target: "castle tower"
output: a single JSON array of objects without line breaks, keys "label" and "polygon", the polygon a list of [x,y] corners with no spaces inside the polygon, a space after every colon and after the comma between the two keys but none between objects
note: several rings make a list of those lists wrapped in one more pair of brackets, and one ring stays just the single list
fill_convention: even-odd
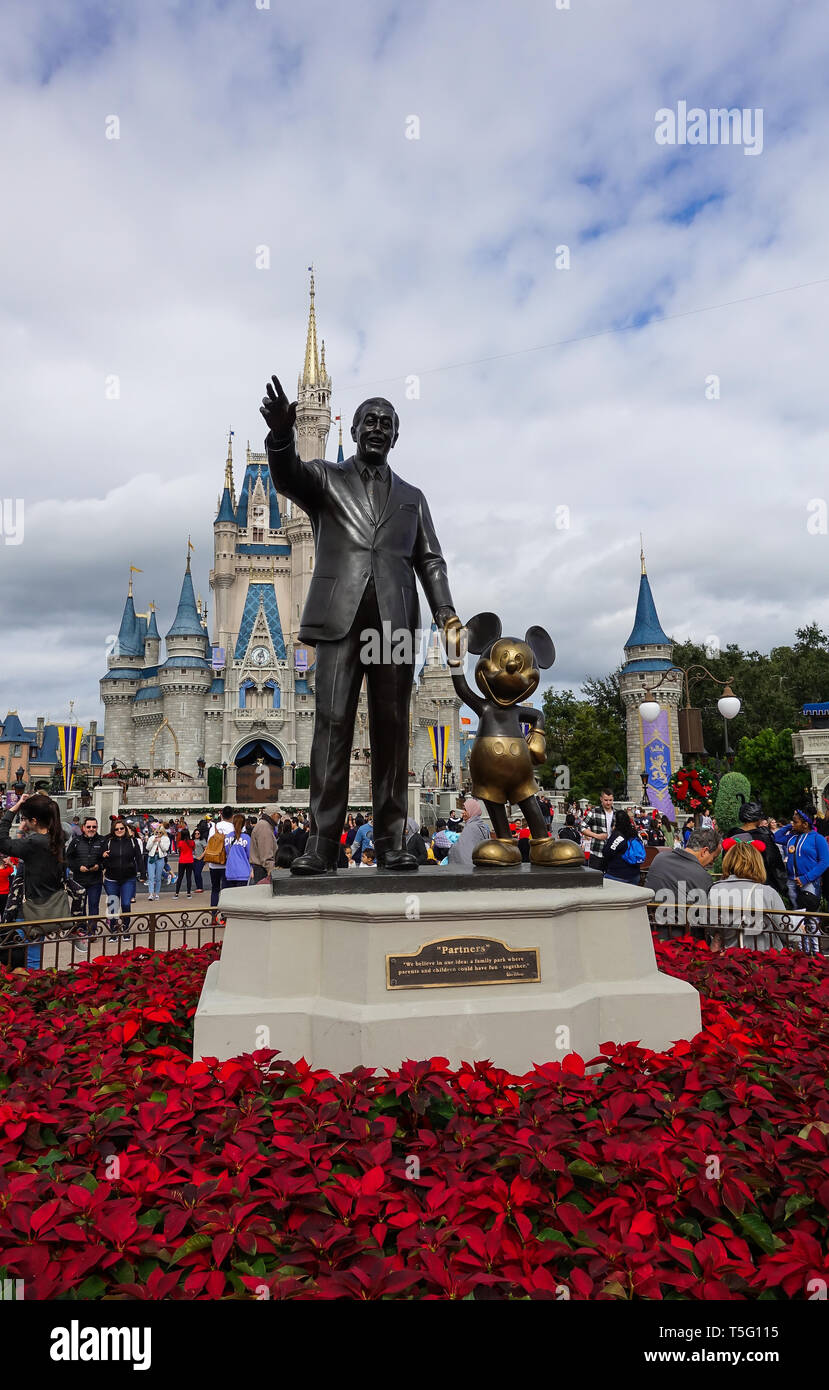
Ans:
[{"label": "castle tower", "polygon": [[[318,352],[314,276],[311,268],[309,313],[303,369],[298,379],[296,431],[298,453],[302,460],[324,459],[331,420],[331,378],[326,369],[324,341],[321,356]],[[286,637],[294,644],[298,639],[299,621],[310,584],[314,558],[313,533],[307,516],[297,505],[289,504],[285,525],[286,537],[291,547],[291,593],[287,613],[284,609]]]},{"label": "castle tower", "polygon": [[128,591],[118,633],[107,657],[107,674],[100,680],[100,696],[105,708],[105,761],[119,760],[131,766],[135,759],[135,745],[132,712],[134,698],[144,677],[146,618],[142,627],[134,606],[131,572]]},{"label": "castle tower", "polygon": [[232,431],[229,432],[224,484],[214,525],[214,565],[210,575],[210,585],[214,592],[215,619],[214,626],[216,644],[225,648],[230,640],[231,628],[231,618],[229,610],[229,592],[235,579],[235,557],[237,533],[236,516],[237,505],[233,475],[232,440]]},{"label": "castle tower", "polygon": [[[460,763],[460,734],[459,723],[461,702],[456,694],[436,624],[432,622],[424,665],[421,669],[413,692],[410,722],[410,770],[417,780],[433,757],[429,726],[449,727],[446,758],[451,767],[457,786],[461,786]],[[427,787],[434,784],[429,780],[433,774],[427,769]]]},{"label": "castle tower", "polygon": [[[661,627],[650,586],[642,550],[640,583],[633,628],[624,648],[626,660],[620,671],[620,692],[626,712],[627,758],[627,798],[638,804],[642,798],[641,773],[648,771],[648,794],[651,804],[667,811],[667,780],[681,764],[678,728],[678,711],[682,696],[682,673],[671,669],[673,644]],[[653,690],[653,698],[660,706],[659,719],[649,724],[642,720],[638,707],[645,700],[648,689]]]},{"label": "castle tower", "polygon": [[324,340],[320,356],[317,344],[317,328],[315,312],[315,283],[313,270],[311,267],[310,302],[303,369],[298,378],[296,431],[299,457],[304,461],[316,458],[324,458],[331,421],[331,379],[326,370]]},{"label": "castle tower", "polygon": [[144,653],[145,667],[157,667],[159,663],[160,647],[160,635],[157,624],[154,602],[150,601],[147,617],[148,621],[144,644]]},{"label": "castle tower", "polygon": [[211,685],[211,667],[207,657],[208,638],[196,602],[190,567],[190,545],[188,541],[187,561],[175,618],[166,635],[167,658],[158,671],[158,682],[163,700],[163,715],[174,735],[168,743],[166,730],[157,740],[154,757],[156,766],[175,766],[175,745],[177,741],[178,769],[195,777],[197,773],[197,760],[203,753],[205,704]]}]

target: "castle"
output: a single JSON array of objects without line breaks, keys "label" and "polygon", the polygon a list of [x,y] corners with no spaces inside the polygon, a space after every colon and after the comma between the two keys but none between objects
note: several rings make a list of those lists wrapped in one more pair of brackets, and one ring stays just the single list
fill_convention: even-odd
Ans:
[{"label": "castle", "polygon": [[[209,580],[213,596],[213,637],[209,633],[207,605],[195,594],[190,567],[190,544],[175,616],[166,634],[164,659],[154,603],[136,613],[131,579],[120,625],[100,686],[105,712],[104,759],[149,771],[154,792],[150,799],[199,804],[207,802],[206,768],[222,767],[222,800],[249,806],[278,801],[297,806],[308,805],[308,768],[314,716],[314,649],[299,642],[299,623],[314,565],[313,533],[308,516],[274,489],[265,454],[246,449],[244,476],[237,495],[230,433],[222,490],[213,527],[214,561]],[[460,771],[459,706],[433,624],[413,693],[410,714],[410,781],[435,786],[433,739],[439,751],[438,781],[450,782]],[[313,270],[304,361],[298,380],[296,434],[300,459],[324,459],[331,423],[332,380],[326,368],[324,340],[318,347]],[[355,723],[350,799],[354,806],[370,803],[370,756],[366,695],[362,690]],[[153,776],[160,768],[175,782],[160,786]],[[337,461],[343,460],[341,423]]]}]

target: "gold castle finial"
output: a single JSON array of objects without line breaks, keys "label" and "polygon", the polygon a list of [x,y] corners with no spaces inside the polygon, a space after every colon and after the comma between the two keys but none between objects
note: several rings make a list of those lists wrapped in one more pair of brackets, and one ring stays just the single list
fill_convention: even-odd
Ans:
[{"label": "gold castle finial", "polygon": [[128,597],[133,597],[133,581],[132,576],[134,572],[140,573],[144,571],[138,567],[130,565],[129,570],[129,576]]},{"label": "gold castle finial", "polygon": [[646,570],[643,543],[643,537],[641,532],[640,535],[640,550],[641,572],[642,576],[646,574]]},{"label": "gold castle finial", "polygon": [[233,467],[232,446],[233,430],[229,429],[225,476],[225,487],[227,487],[228,491],[232,491],[233,483]]},{"label": "gold castle finial", "polygon": [[310,303],[305,356],[302,380],[302,386],[313,386],[318,383],[320,376],[320,365],[317,341],[315,310],[315,286],[313,265],[308,267],[310,274]]}]

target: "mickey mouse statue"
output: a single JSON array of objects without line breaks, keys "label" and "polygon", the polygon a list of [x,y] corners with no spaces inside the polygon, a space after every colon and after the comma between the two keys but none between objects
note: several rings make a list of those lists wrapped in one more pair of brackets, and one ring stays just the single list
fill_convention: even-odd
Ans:
[{"label": "mickey mouse statue", "polygon": [[[466,625],[469,652],[479,655],[474,677],[484,699],[472,690],[463,675],[459,635],[454,635],[446,655],[456,693],[479,717],[478,729],[468,761],[474,796],[484,802],[497,838],[482,842],[473,852],[473,864],[491,867],[521,864],[521,853],[509,830],[507,810],[510,804],[519,804],[531,830],[530,863],[543,866],[578,859],[583,863],[582,851],[570,842],[548,838],[546,822],[537,799],[539,789],[532,766],[545,762],[546,749],[542,717],[535,708],[517,703],[531,696],[539,684],[540,670],[551,667],[555,659],[555,647],[547,631],[539,626],[530,626],[523,639],[502,636],[502,623],[495,613],[485,612],[472,617]],[[525,739],[522,729],[522,721],[532,726]]]}]

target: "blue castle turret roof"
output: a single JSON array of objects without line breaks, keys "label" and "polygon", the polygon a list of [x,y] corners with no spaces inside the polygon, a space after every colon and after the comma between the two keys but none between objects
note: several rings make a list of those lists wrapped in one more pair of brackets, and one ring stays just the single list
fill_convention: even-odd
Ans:
[{"label": "blue castle turret roof", "polygon": [[197,607],[190,569],[189,553],[177,610],[173,623],[166,635],[167,639],[178,636],[197,636],[205,639],[205,633]]},{"label": "blue castle turret roof", "polygon": [[226,485],[223,490],[219,510],[216,517],[216,523],[227,522],[235,524],[236,520],[229,488]]},{"label": "blue castle turret roof", "polygon": [[117,650],[119,655],[143,655],[143,643],[140,638],[138,621],[135,611],[132,594],[128,593],[117,638],[118,644]]},{"label": "blue castle turret roof", "polygon": [[671,646],[671,640],[665,633],[661,627],[647,575],[643,568],[640,581],[638,599],[633,628],[625,644],[625,649],[650,645],[658,645]]}]

